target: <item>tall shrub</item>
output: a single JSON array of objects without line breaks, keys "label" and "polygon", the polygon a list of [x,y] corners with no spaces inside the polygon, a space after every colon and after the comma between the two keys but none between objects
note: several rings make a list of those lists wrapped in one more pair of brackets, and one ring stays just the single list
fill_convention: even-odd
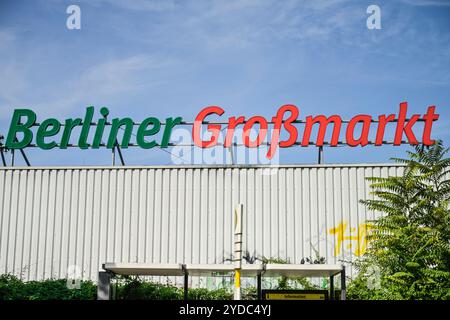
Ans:
[{"label": "tall shrub", "polygon": [[367,252],[360,261],[355,263],[360,272],[359,276],[349,285],[349,297],[358,299],[450,299],[450,216],[449,205],[450,191],[449,168],[450,158],[445,157],[449,149],[444,148],[440,141],[429,147],[417,146],[414,152],[408,152],[408,159],[393,159],[406,165],[403,176],[382,178],[378,177],[369,178],[374,199],[361,201],[368,209],[382,213],[382,217],[370,222],[369,245]]}]

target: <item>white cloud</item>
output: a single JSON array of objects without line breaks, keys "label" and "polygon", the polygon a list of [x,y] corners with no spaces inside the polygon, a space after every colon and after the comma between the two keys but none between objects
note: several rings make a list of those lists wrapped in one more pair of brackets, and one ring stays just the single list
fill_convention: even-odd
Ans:
[{"label": "white cloud", "polygon": [[169,63],[169,61],[162,61],[150,56],[142,55],[137,55],[121,59],[112,60],[94,66],[85,71],[75,83],[75,87],[79,94],[86,95],[86,92],[91,92],[92,95],[101,96],[108,96],[121,94],[121,93],[133,91],[152,84],[151,82],[141,82],[141,76],[149,70],[159,68]]},{"label": "white cloud", "polygon": [[[4,71],[4,76],[0,78],[0,109],[13,109],[19,107],[33,107],[38,109],[41,116],[46,116],[58,114],[62,116],[74,109],[84,107],[83,101],[96,101],[100,103],[107,103],[128,95],[145,90],[158,83],[152,77],[148,77],[148,74],[173,63],[173,60],[161,59],[146,55],[137,55],[119,59],[115,59],[90,66],[83,71],[80,76],[68,81],[56,81],[51,84],[50,89],[44,100],[39,101],[30,93],[30,89],[37,84],[27,81],[27,74],[34,72],[31,65],[19,67],[15,64],[5,64],[0,67]],[[4,120],[10,116],[7,112],[1,112],[0,120]]]},{"label": "white cloud", "polygon": [[144,11],[157,12],[161,12],[175,9],[176,5],[175,1],[169,0],[100,0],[96,1],[89,1],[89,4],[95,5],[99,4],[103,4],[120,7],[120,8],[130,10]]},{"label": "white cloud", "polygon": [[345,5],[343,0],[307,1],[291,0],[287,1],[261,0],[238,1],[218,1],[206,2],[208,5],[192,5],[190,1],[186,9],[187,14],[181,20],[180,16],[175,16],[183,25],[183,30],[191,30],[193,37],[201,38],[201,42],[212,48],[240,48],[254,44],[263,43],[269,43],[275,40],[327,40],[333,33],[345,32],[361,18],[365,17],[364,7],[359,10]]},{"label": "white cloud", "polygon": [[415,6],[450,6],[450,1],[448,0],[402,0],[403,3]]}]

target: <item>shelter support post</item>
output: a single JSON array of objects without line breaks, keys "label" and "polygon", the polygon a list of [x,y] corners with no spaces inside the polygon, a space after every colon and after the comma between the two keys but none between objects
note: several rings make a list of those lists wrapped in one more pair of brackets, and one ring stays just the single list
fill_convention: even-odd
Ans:
[{"label": "shelter support post", "polygon": [[331,275],[329,281],[330,279],[329,292],[330,300],[334,300],[334,276],[336,275]]},{"label": "shelter support post", "polygon": [[184,300],[188,300],[188,280],[189,276],[187,272],[185,272],[184,277]]},{"label": "shelter support post", "polygon": [[257,298],[258,300],[262,300],[262,277],[261,273],[258,273],[257,278]]},{"label": "shelter support post", "polygon": [[98,300],[109,300],[110,298],[110,290],[111,286],[110,285],[111,279],[111,275],[109,272],[105,271],[99,271],[98,278],[97,301]]},{"label": "shelter support post", "polygon": [[342,266],[341,277],[341,300],[346,300],[346,277],[345,266]]}]

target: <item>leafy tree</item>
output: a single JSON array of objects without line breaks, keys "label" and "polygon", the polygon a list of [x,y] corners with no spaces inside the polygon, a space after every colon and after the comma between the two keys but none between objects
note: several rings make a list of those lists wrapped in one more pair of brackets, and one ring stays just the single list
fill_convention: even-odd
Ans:
[{"label": "leafy tree", "polygon": [[442,142],[438,141],[435,145],[429,147],[417,146],[414,152],[408,152],[409,159],[393,159],[406,165],[402,176],[385,178],[375,177],[369,178],[374,199],[360,201],[370,210],[383,213],[382,217],[370,222],[370,228],[368,237],[369,245],[367,252],[361,260],[355,263],[360,272],[349,286],[349,298],[370,299],[450,299],[450,213],[449,209],[450,189],[450,158],[445,157],[449,149],[444,148]]}]

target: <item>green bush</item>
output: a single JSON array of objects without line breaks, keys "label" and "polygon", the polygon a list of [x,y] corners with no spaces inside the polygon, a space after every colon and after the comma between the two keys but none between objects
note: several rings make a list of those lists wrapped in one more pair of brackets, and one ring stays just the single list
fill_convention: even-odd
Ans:
[{"label": "green bush", "polygon": [[24,283],[20,280],[14,276],[7,274],[0,276],[0,300],[13,300],[24,299]]},{"label": "green bush", "polygon": [[257,288],[254,286],[250,286],[248,287],[242,288],[242,299],[245,300],[257,300]]},{"label": "green bush", "polygon": [[126,278],[124,283],[117,286],[116,299],[133,300],[177,300],[183,298],[183,293],[181,289],[177,287],[170,285],[165,285],[157,283],[143,281],[138,278]]},{"label": "green bush", "polygon": [[0,275],[0,300],[91,300],[96,299],[96,293],[97,287],[90,281],[82,281],[80,289],[68,289],[66,280],[62,279],[54,280],[55,279],[50,279],[42,281],[34,281],[24,282],[12,275],[5,274],[7,275]]},{"label": "green bush", "polygon": [[[169,284],[163,284],[147,281],[144,280],[138,277],[120,277],[117,284],[116,299],[131,300],[182,300],[184,297],[184,293],[183,289]],[[232,293],[223,288],[219,289],[211,290],[204,288],[188,288],[188,299],[193,300],[227,300],[232,299]]]},{"label": "green bush", "polygon": [[[90,281],[81,281],[81,285],[80,289],[68,289],[66,279],[49,279],[41,281],[33,281],[25,282],[12,275],[6,274],[0,276],[0,300],[96,300],[97,285]],[[112,289],[116,291],[115,299],[126,300],[182,300],[184,297],[183,289],[169,284],[163,284],[145,281],[137,277],[120,277],[117,283],[112,282]],[[232,294],[229,290],[223,289],[210,290],[203,288],[189,288],[187,297],[191,300],[228,300],[232,299]]]},{"label": "green bush", "polygon": [[203,288],[191,288],[188,292],[188,299],[195,300],[231,300],[233,296],[233,295],[230,291],[223,288],[220,289],[210,290]]}]

